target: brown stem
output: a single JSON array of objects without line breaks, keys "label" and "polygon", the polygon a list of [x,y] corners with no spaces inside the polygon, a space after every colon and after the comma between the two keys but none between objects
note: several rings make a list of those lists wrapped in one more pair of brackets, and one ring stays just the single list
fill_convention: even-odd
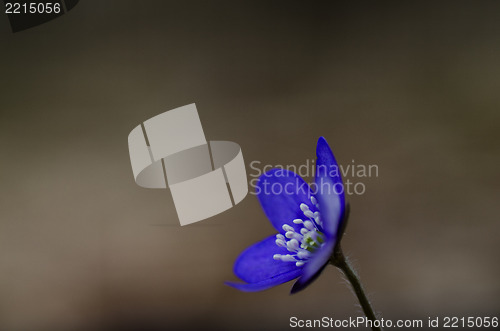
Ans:
[{"label": "brown stem", "polygon": [[383,329],[380,327],[375,327],[376,316],[375,315],[372,307],[368,299],[365,294],[363,287],[358,277],[341,250],[340,245],[338,245],[335,250],[330,260],[330,263],[340,269],[344,273],[346,277],[349,281],[357,297],[365,315],[372,323],[372,330],[377,330],[381,331]]}]

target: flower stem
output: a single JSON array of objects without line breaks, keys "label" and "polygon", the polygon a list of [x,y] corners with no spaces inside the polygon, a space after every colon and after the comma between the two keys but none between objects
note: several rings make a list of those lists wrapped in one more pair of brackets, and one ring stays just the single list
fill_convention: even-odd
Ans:
[{"label": "flower stem", "polygon": [[339,244],[334,251],[333,255],[330,259],[330,263],[340,269],[345,275],[349,281],[357,297],[365,315],[372,323],[372,330],[377,330],[381,331],[382,329],[379,325],[379,327],[374,326],[375,324],[376,317],[372,307],[368,299],[365,294],[363,287],[357,275],[352,267],[349,262],[344,255]]}]

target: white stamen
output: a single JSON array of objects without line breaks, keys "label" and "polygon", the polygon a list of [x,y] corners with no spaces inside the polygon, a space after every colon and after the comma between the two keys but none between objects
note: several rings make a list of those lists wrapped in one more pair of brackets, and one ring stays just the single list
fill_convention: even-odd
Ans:
[{"label": "white stamen", "polygon": [[310,196],[311,204],[316,207],[312,211],[308,204],[301,203],[300,208],[305,217],[304,219],[298,218],[291,221],[297,226],[290,226],[291,223],[281,225],[284,232],[277,234],[275,242],[278,247],[286,248],[291,253],[286,255],[278,254],[274,254],[272,259],[287,262],[294,262],[298,268],[305,265],[317,249],[323,245],[324,238],[318,202],[316,197]]},{"label": "white stamen", "polygon": [[314,213],[312,211],[308,210],[306,210],[305,212],[304,210],[304,215],[307,217],[312,218],[314,217]]},{"label": "white stamen", "polygon": [[287,242],[287,249],[290,251],[296,252],[299,248],[299,244],[298,240],[294,238]]},{"label": "white stamen", "polygon": [[304,227],[311,231],[315,230],[315,228],[314,224],[310,221],[306,221],[305,223],[304,221]]},{"label": "white stamen", "polygon": [[314,219],[317,224],[322,225],[321,219],[320,217],[320,213],[318,212],[314,212]]},{"label": "white stamen", "polygon": [[290,239],[296,239],[298,241],[302,241],[303,237],[304,236],[294,232],[287,232],[286,235],[287,238]]},{"label": "white stamen", "polygon": [[310,256],[310,252],[306,250],[299,250],[298,254],[297,252],[297,257],[301,259],[308,259]]},{"label": "white stamen", "polygon": [[283,255],[281,256],[281,260],[285,262],[292,262],[296,261],[295,257],[289,254],[287,255]]},{"label": "white stamen", "polygon": [[278,247],[286,247],[286,245],[285,240],[278,239],[277,238],[275,242]]}]

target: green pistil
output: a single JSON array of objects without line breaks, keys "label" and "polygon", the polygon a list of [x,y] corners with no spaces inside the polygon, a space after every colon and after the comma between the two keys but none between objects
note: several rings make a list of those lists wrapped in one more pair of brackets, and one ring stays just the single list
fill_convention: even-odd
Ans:
[{"label": "green pistil", "polygon": [[312,253],[316,251],[324,242],[324,236],[322,232],[315,230],[316,236],[316,241],[309,233],[305,235],[304,234],[304,239],[303,241],[302,248]]},{"label": "green pistil", "polygon": [[324,243],[324,237],[323,233],[322,233],[318,231],[316,231],[318,235],[317,239],[320,244]]}]

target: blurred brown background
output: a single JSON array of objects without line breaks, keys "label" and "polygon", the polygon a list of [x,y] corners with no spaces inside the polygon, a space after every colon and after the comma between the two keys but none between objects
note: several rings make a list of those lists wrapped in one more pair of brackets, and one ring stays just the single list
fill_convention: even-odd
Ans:
[{"label": "blurred brown background", "polygon": [[378,164],[380,176],[366,181],[366,194],[349,197],[352,209],[350,223],[343,246],[354,261],[376,309],[387,319],[425,319],[437,316],[500,316],[499,211],[500,3],[491,1],[459,2],[311,3],[295,1],[83,1],[69,13],[40,26],[13,35],[6,16],[0,14],[0,330],[186,330],[198,328],[224,330],[287,330],[290,316],[308,319],[324,317],[346,318],[362,315],[356,300],[332,266],[311,287],[290,297],[290,283],[259,293],[243,293],[222,284],[226,280],[235,280],[231,266],[242,249],[274,232],[252,194],[236,207],[203,222],[180,228],[169,191],[140,189],[133,181],[126,138],[131,129],[146,119],[170,109],[196,101],[207,139],[236,141],[241,145],[247,165],[253,160],[271,164],[301,164],[314,156],[316,140],[321,134],[328,139],[340,163]]}]

